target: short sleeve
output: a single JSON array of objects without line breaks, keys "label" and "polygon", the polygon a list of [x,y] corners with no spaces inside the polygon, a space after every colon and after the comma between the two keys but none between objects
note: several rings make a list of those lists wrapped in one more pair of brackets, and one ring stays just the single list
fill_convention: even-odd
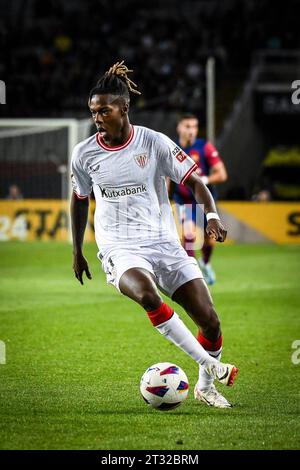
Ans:
[{"label": "short sleeve", "polygon": [[210,168],[211,167],[222,161],[218,151],[215,146],[211,143],[207,141],[204,147],[204,154]]},{"label": "short sleeve", "polygon": [[161,175],[169,177],[174,182],[179,184],[183,184],[191,174],[198,166],[179,146],[166,136],[161,133],[157,133],[158,137],[156,141],[158,148]]},{"label": "short sleeve", "polygon": [[81,162],[80,145],[75,146],[72,154],[71,165],[71,179],[73,190],[78,197],[86,198],[90,193],[92,189],[93,184],[91,179],[89,175],[83,168]]}]

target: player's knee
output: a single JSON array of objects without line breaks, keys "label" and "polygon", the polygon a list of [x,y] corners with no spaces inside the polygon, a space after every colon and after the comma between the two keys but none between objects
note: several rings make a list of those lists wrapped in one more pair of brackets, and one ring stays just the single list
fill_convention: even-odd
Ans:
[{"label": "player's knee", "polygon": [[139,298],[139,302],[146,311],[152,311],[157,309],[161,304],[162,300],[158,292],[157,292],[153,289],[146,289],[140,293]]}]

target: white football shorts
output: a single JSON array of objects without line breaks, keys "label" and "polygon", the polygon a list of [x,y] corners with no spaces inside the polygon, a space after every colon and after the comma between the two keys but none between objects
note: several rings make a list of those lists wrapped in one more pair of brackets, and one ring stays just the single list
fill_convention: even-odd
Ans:
[{"label": "white football shorts", "polygon": [[157,285],[161,291],[171,298],[175,291],[182,285],[191,280],[198,278],[204,278],[195,258],[188,256],[186,252],[178,241],[172,241],[170,242],[156,243],[146,246],[133,246],[114,248],[107,251],[102,255],[98,252],[98,258],[101,260],[103,269],[106,274],[107,282],[112,284],[120,291],[119,286],[119,282],[122,275],[128,270],[135,267],[143,268],[153,274]]}]

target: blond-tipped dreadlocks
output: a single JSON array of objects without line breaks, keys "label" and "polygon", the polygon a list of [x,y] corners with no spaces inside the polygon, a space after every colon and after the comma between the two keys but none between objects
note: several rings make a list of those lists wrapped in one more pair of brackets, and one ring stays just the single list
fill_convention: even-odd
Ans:
[{"label": "blond-tipped dreadlocks", "polygon": [[136,89],[137,85],[133,81],[129,79],[127,74],[134,71],[129,69],[128,68],[123,61],[115,63],[98,81],[95,88],[91,90],[89,97],[91,99],[93,95],[98,94],[108,94],[117,95],[122,97],[129,101],[129,92],[140,95],[141,93]]},{"label": "blond-tipped dreadlocks", "polygon": [[105,74],[106,75],[115,75],[119,77],[124,80],[127,86],[127,87],[132,93],[140,95],[141,93],[137,90],[137,86],[133,81],[128,78],[127,74],[133,72],[133,70],[128,69],[128,68],[124,63],[124,59],[123,61],[115,63]]}]

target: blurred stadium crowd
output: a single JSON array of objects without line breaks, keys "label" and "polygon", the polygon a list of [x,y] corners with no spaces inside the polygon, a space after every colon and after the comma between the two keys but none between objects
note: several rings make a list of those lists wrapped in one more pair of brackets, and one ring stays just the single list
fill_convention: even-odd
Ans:
[{"label": "blurred stadium crowd", "polygon": [[[238,200],[300,200],[300,155],[299,138],[300,106],[291,101],[291,83],[299,78],[300,54],[300,37],[298,30],[300,11],[300,0],[273,2],[269,0],[79,0],[0,0],[0,79],[6,82],[6,105],[0,107],[0,117],[88,118],[87,96],[97,79],[117,60],[125,59],[127,65],[135,70],[133,78],[142,94],[133,98],[131,115],[133,122],[160,130],[175,139],[177,118],[180,112],[194,112],[200,119],[200,136],[206,136],[206,65],[208,57],[214,56],[216,64],[216,144],[226,164],[230,178],[219,189],[220,198]],[[25,131],[7,127],[3,120],[0,129],[0,197],[19,198],[20,194],[10,190],[19,185],[21,197],[65,197],[67,184],[68,134],[66,130],[34,129]]]},{"label": "blurred stadium crowd", "polygon": [[145,1],[133,0],[96,0],[76,1],[50,0],[46,2],[38,0],[1,0],[0,38],[1,50],[0,78],[9,83],[8,93],[14,94],[14,106],[4,109],[8,116],[47,116],[80,112],[85,105],[87,93],[99,75],[117,59],[125,59],[135,70],[135,80],[143,91],[140,99],[134,102],[139,109],[150,109],[163,107],[178,110],[188,107],[190,111],[198,111],[204,108],[205,61],[210,54],[214,55],[217,61],[219,81],[228,71],[246,69],[251,59],[251,51],[258,49],[294,48],[299,47],[297,24],[300,13],[300,2],[293,0],[289,2],[289,8],[283,9],[281,2],[229,0],[223,1],[216,0],[202,1],[184,0]]}]

